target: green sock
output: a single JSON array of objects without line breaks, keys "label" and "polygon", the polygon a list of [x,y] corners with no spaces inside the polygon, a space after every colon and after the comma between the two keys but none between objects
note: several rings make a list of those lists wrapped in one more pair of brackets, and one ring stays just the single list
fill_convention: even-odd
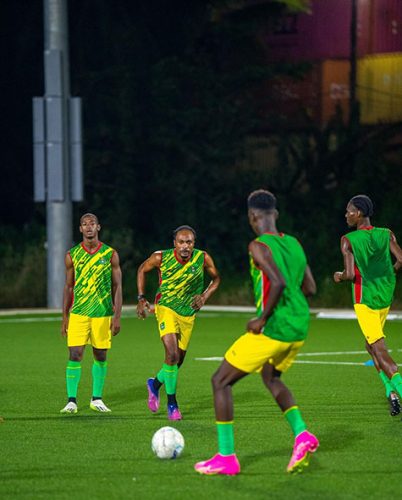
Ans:
[{"label": "green sock", "polygon": [[166,393],[167,395],[171,395],[176,394],[177,383],[178,373],[178,369],[177,365],[173,365],[173,366],[165,364],[163,364],[164,384],[165,382]]},{"label": "green sock", "polygon": [[386,397],[388,398],[390,394],[394,390],[390,380],[385,373],[382,370],[378,372],[379,376],[383,383],[386,391]]},{"label": "green sock", "polygon": [[285,410],[284,415],[288,422],[293,432],[295,437],[307,429],[307,427],[303,419],[300,411],[297,405]]},{"label": "green sock", "polygon": [[400,373],[398,372],[397,372],[392,376],[391,381],[391,383],[393,387],[402,399],[402,378]]},{"label": "green sock", "polygon": [[77,396],[78,385],[80,380],[81,374],[81,363],[77,361],[73,361],[69,360],[67,364],[66,371],[66,378],[67,394],[68,398],[76,398]]},{"label": "green sock", "polygon": [[234,448],[234,438],[233,425],[233,421],[224,422],[216,421],[217,428],[218,440],[218,450],[221,455],[231,455],[235,453]]},{"label": "green sock", "polygon": [[92,371],[93,387],[92,396],[100,398],[102,397],[104,384],[107,371],[107,361],[103,361],[103,362],[95,360],[92,367]]},{"label": "green sock", "polygon": [[162,385],[165,381],[164,368],[165,365],[163,365],[162,369],[157,373],[156,377]]}]

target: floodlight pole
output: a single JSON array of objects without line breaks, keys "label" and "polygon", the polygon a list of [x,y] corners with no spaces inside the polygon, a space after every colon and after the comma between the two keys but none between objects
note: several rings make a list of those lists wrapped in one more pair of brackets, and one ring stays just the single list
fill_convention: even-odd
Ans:
[{"label": "floodlight pole", "polygon": [[34,179],[34,199],[38,202],[46,202],[47,246],[47,304],[49,308],[60,308],[62,304],[62,296],[64,284],[64,263],[65,253],[72,244],[72,201],[79,201],[83,200],[82,173],[81,98],[70,98],[69,65],[67,0],[44,0],[44,50],[45,96],[33,98]]},{"label": "floodlight pole", "polygon": [[350,36],[350,73],[349,84],[350,88],[349,113],[349,125],[352,127],[359,124],[359,103],[356,96],[357,76],[357,19],[358,11],[357,0],[351,0],[351,13]]},{"label": "floodlight pole", "polygon": [[60,52],[61,58],[60,73],[61,87],[59,96],[51,96],[53,90],[49,84],[50,76],[46,79],[45,98],[60,97],[62,115],[61,119],[62,127],[62,137],[61,159],[64,167],[61,172],[63,176],[64,192],[64,199],[59,201],[52,201],[48,196],[46,201],[47,233],[47,305],[51,308],[59,308],[62,304],[62,292],[64,285],[64,257],[66,250],[72,245],[72,203],[70,197],[68,168],[69,162],[68,140],[67,101],[70,92],[69,71],[68,34],[67,9],[67,0],[44,0],[44,29],[45,51],[56,50]]}]

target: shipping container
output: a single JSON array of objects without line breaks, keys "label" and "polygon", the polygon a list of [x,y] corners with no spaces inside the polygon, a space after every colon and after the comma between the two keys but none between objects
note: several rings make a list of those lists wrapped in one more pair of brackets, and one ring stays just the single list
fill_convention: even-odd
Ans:
[{"label": "shipping container", "polygon": [[[266,49],[268,61],[313,61],[331,59],[345,59],[350,57],[350,39],[352,4],[351,0],[313,0],[311,14],[304,13],[288,15],[279,19],[274,29],[260,36],[262,43]],[[357,0],[358,13],[357,20],[357,56],[361,57],[375,53],[402,52],[402,0]]]},{"label": "shipping container", "polygon": [[325,125],[340,110],[344,121],[348,120],[349,108],[349,79],[350,65],[348,60],[327,60],[315,63],[302,80],[295,80],[288,77],[278,78],[266,82],[264,96],[260,100],[266,103],[263,113],[268,117],[273,116],[284,119],[289,126],[297,128],[305,126],[311,121],[316,124]]},{"label": "shipping container", "polygon": [[391,123],[402,120],[402,54],[387,54],[383,55],[369,56],[359,60],[358,65],[358,87],[357,91],[360,107],[361,122],[364,124]]},{"label": "shipping container", "polygon": [[402,0],[359,0],[358,4],[359,14],[359,24],[358,28],[359,42],[359,56],[373,55],[379,53],[402,52]]}]

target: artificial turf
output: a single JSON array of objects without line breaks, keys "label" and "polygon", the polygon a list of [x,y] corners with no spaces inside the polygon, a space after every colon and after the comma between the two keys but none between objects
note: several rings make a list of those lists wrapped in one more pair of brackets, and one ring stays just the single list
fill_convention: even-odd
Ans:
[{"label": "artificial turf", "polygon": [[[310,363],[296,363],[283,378],[292,390],[310,430],[319,437],[321,445],[303,474],[291,475],[285,473],[292,449],[293,439],[289,427],[257,375],[252,375],[241,381],[233,388],[235,407],[235,440],[242,471],[238,477],[204,477],[194,472],[193,466],[196,461],[208,458],[217,451],[210,378],[220,361],[202,361],[195,358],[222,356],[232,341],[243,333],[249,315],[238,313],[199,313],[187,358],[179,373],[178,399],[184,420],[173,424],[183,433],[186,443],[183,454],[178,460],[164,461],[153,456],[150,445],[153,433],[159,428],[170,423],[166,416],[164,395],[159,413],[152,416],[146,406],[146,379],[156,373],[163,361],[163,352],[153,317],[141,321],[133,317],[123,317],[121,333],[115,339],[109,355],[109,369],[103,399],[112,409],[112,414],[98,414],[90,410],[92,353],[87,347],[78,397],[79,414],[70,416],[59,415],[59,411],[65,404],[65,369],[67,357],[65,342],[60,336],[60,320],[48,321],[42,318],[0,317],[0,414],[3,420],[0,424],[0,499],[51,499],[66,498],[89,499],[230,499],[381,499],[398,496],[402,477],[402,423],[400,417],[390,417],[384,389],[373,367],[343,363],[364,363],[370,358],[363,351],[363,339],[355,321],[312,319],[309,337],[298,360]],[[387,342],[396,361],[402,362],[402,322],[387,322]],[[306,353],[323,353],[311,357]]]}]

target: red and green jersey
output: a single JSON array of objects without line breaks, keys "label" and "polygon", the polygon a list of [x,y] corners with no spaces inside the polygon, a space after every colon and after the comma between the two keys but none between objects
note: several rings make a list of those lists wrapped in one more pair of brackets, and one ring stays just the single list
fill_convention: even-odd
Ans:
[{"label": "red and green jersey", "polygon": [[[304,251],[297,239],[291,236],[282,233],[278,234],[265,233],[254,240],[266,246],[270,249],[274,261],[286,282],[286,286],[279,301],[267,321],[262,332],[268,337],[285,342],[292,342],[304,340],[307,336],[310,316],[308,303],[301,289],[307,263]],[[270,283],[268,278],[255,264],[250,254],[250,270],[253,283],[255,302],[258,316],[260,316],[265,308],[270,292]]]},{"label": "red and green jersey", "polygon": [[99,242],[98,247],[91,252],[81,243],[70,249],[69,253],[73,263],[75,283],[74,284],[74,298],[71,312],[79,315],[93,317],[104,317],[113,315],[112,290],[112,274],[111,261],[114,249],[105,244]]},{"label": "red and green jersey", "polygon": [[197,312],[191,306],[194,296],[202,293],[204,285],[204,265],[205,255],[203,251],[194,249],[191,258],[185,262],[182,261],[174,249],[171,249],[162,251],[162,259],[159,271],[159,286],[155,301],[158,305],[162,305],[171,309],[183,316],[192,316]]},{"label": "red and green jersey", "polygon": [[352,283],[352,298],[354,303],[367,305],[370,309],[380,309],[389,307],[392,303],[396,279],[390,252],[390,243],[391,233],[389,229],[370,226],[349,233],[343,237],[349,241],[354,258],[355,264],[355,279]]}]

